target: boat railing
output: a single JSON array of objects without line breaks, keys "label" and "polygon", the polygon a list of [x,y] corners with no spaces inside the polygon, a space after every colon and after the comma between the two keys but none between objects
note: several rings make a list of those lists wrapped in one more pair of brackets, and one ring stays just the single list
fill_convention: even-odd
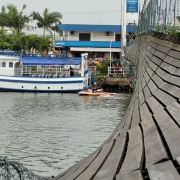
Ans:
[{"label": "boat railing", "polygon": [[23,65],[20,72],[19,68],[15,68],[15,76],[19,76],[36,77],[49,77],[47,78],[52,77],[65,77],[76,76],[80,76],[81,74],[81,68],[73,68],[73,70],[70,70],[70,67],[60,66],[37,66],[27,65]]}]

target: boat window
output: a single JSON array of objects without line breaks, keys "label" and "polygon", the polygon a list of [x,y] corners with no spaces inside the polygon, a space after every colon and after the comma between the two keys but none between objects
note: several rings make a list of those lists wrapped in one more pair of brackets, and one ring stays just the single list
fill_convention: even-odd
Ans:
[{"label": "boat window", "polygon": [[6,62],[2,62],[2,67],[6,67]]},{"label": "boat window", "polygon": [[13,66],[13,62],[9,62],[9,67],[12,68]]}]

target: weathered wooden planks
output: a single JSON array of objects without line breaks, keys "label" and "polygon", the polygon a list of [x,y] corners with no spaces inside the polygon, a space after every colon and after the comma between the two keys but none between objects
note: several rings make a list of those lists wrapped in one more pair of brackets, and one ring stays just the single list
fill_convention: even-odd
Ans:
[{"label": "weathered wooden planks", "polygon": [[85,180],[85,179],[87,180],[92,179],[93,175],[94,177],[95,175],[101,167],[105,161],[110,152],[113,145],[113,142],[109,142],[111,143],[104,144],[104,145],[101,151],[92,163],[85,169],[84,170],[76,179],[77,180]]},{"label": "weathered wooden planks", "polygon": [[162,40],[146,35],[143,36],[138,37],[131,50],[127,56],[131,62],[133,62],[137,72],[137,79],[136,88],[130,104],[124,117],[110,137],[101,147],[98,151],[69,169],[69,170],[60,175],[57,179],[61,180],[63,179],[70,180],[74,179],[85,180],[91,179],[98,180],[137,180],[143,180],[141,170],[145,171],[145,168],[147,168],[150,180],[179,180],[179,174],[175,167],[175,164],[180,166],[180,93],[180,45],[175,44],[172,42]]},{"label": "weathered wooden planks", "polygon": [[171,161],[167,161],[165,162],[160,163],[156,164],[155,164],[148,168],[148,172],[150,177],[150,179],[155,180],[180,180],[180,177],[177,171],[173,165]]},{"label": "weathered wooden planks", "polygon": [[168,146],[173,159],[177,159],[175,158],[180,156],[180,147],[179,149],[180,141],[180,132],[179,128],[173,120],[166,112],[167,111],[160,111],[153,115],[155,119],[156,120],[158,125],[161,130],[162,134],[163,135]]},{"label": "weathered wooden planks", "polygon": [[112,150],[107,159],[101,168],[96,175],[95,174],[94,180],[113,180],[116,174],[119,164],[121,164],[125,148],[126,138],[128,137],[123,137],[122,139],[119,135],[119,137],[117,137],[115,144]]},{"label": "weathered wooden planks", "polygon": [[142,134],[139,126],[136,126],[132,128],[128,131],[129,133],[129,139],[128,146],[125,158],[122,166],[120,170],[120,173],[123,173],[137,170],[141,170],[142,166],[143,150]]},{"label": "weathered wooden planks", "polygon": [[116,180],[143,180],[141,173],[138,169],[137,171],[133,171],[125,173],[119,174],[116,176]]}]

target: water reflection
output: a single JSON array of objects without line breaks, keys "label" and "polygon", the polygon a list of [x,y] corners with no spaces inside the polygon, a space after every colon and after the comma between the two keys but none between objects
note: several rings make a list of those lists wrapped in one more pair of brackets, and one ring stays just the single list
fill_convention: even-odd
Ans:
[{"label": "water reflection", "polygon": [[88,155],[100,146],[111,134],[121,119],[129,103],[131,97],[130,93],[120,94],[116,97],[107,98],[84,96],[79,96],[76,94],[53,94],[39,93],[35,94],[31,93],[0,93],[1,102],[0,107],[0,117],[1,121],[0,132],[0,156],[6,156],[22,163],[28,168],[34,171],[33,172],[42,176],[47,176],[56,175],[62,172],[79,160]]}]

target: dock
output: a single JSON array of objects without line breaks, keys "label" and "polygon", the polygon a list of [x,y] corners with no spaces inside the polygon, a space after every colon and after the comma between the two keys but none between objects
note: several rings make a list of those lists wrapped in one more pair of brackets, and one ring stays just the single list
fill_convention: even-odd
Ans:
[{"label": "dock", "polygon": [[131,48],[131,50],[126,53],[126,57],[134,66],[136,70],[137,76],[136,86],[131,101],[123,118],[119,123],[109,138],[95,151],[87,157],[83,159],[53,179],[54,180],[138,180],[180,180],[180,94],[180,46],[177,42],[173,42],[155,34],[144,34],[137,37]]}]

